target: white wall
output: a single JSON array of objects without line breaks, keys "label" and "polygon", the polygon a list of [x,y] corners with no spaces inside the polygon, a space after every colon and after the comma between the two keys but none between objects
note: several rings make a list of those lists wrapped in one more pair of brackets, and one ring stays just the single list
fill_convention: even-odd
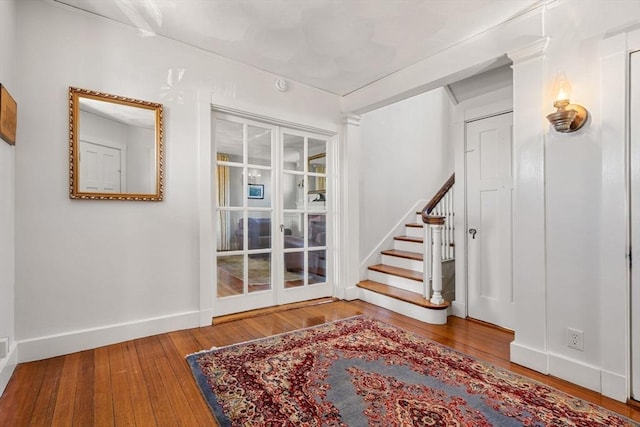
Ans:
[{"label": "white wall", "polygon": [[[203,94],[228,107],[318,127],[336,127],[339,120],[339,98],[295,83],[284,93],[274,89],[275,76],[160,37],[144,37],[132,29],[46,2],[31,0],[17,3],[17,32],[20,114],[19,125],[20,143],[16,148],[17,219],[16,228],[16,336],[20,343],[20,360],[31,360],[154,333],[199,325],[199,310],[211,306],[209,301],[200,302],[199,184],[199,169],[204,163],[198,157],[202,122],[198,107]],[[166,159],[165,201],[160,203],[70,200],[68,196],[68,86],[80,87],[164,104]]]},{"label": "white wall", "polygon": [[[605,163],[603,154],[607,149],[601,141],[623,129],[615,129],[615,123],[604,121],[603,95],[618,84],[602,76],[600,44],[612,35],[638,27],[640,23],[640,3],[636,1],[617,1],[614,8],[609,2],[599,1],[580,2],[572,0],[562,2],[547,11],[545,22],[550,42],[545,54],[545,79],[550,89],[557,71],[565,71],[573,86],[572,101],[586,106],[592,117],[582,130],[571,135],[561,135],[551,131],[547,132],[545,163],[547,250],[547,343],[550,373],[590,387],[606,389],[611,396],[623,400],[628,389],[628,355],[629,324],[628,313],[629,297],[625,274],[620,275],[603,262],[603,236],[626,233],[625,219],[627,206],[623,203],[602,204],[611,191],[624,192],[624,185],[621,181],[614,189],[602,187],[611,177],[603,172],[603,164],[618,171],[625,171],[624,149]],[[567,326],[584,331],[585,350],[581,352],[567,347]],[[619,261],[625,261],[624,241],[616,250]],[[548,105],[547,112],[551,112],[551,93],[547,92]]]},{"label": "white wall", "polygon": [[[5,358],[0,357],[0,396],[10,377],[16,362],[15,345],[14,300],[15,278],[15,235],[14,231],[15,211],[15,182],[14,175],[15,159],[14,155],[15,149],[0,139],[0,340],[8,337],[8,345],[11,351]],[[18,104],[18,119],[21,120],[22,99],[18,96],[17,88],[16,75],[12,66],[15,61],[14,43],[15,37],[15,0],[0,1],[0,52],[4,58],[0,63],[0,83],[4,84]],[[17,138],[19,144],[22,135],[18,131]]]},{"label": "white wall", "polygon": [[[560,0],[492,30],[345,97],[342,104],[347,111],[362,112],[465,74],[505,53],[514,59],[514,93],[516,164],[516,181],[514,210],[514,290],[516,298],[516,345],[512,347],[512,360],[599,391],[624,401],[629,391],[629,295],[625,263],[626,209],[624,191],[625,154],[619,139],[625,137],[624,120],[603,121],[606,111],[602,101],[611,89],[618,89],[624,79],[624,67],[613,79],[603,78],[600,45],[610,39],[640,27],[640,1]],[[586,106],[593,116],[585,128],[573,135],[559,135],[550,130],[545,115],[553,111],[550,91],[556,71],[564,70],[573,84],[573,100]],[[570,350],[567,345],[567,327],[584,331],[585,351]],[[621,148],[613,152],[601,142],[614,139]],[[625,95],[616,91],[616,98],[623,104]]]},{"label": "white wall", "polygon": [[436,89],[364,114],[360,123],[361,132],[360,183],[360,259],[361,263],[386,235],[418,201],[430,199],[454,171],[453,145],[449,139],[451,103],[444,89]]}]

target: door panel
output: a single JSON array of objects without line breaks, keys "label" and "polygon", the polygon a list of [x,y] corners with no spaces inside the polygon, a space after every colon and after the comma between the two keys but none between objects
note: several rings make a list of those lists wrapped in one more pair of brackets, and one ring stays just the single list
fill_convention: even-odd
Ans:
[{"label": "door panel", "polygon": [[216,155],[215,181],[217,254],[216,259],[216,288],[214,304],[214,312],[216,316],[274,305],[276,301],[276,293],[273,286],[275,271],[273,252],[274,220],[274,208],[276,199],[273,170],[274,144],[277,134],[276,128],[229,116],[214,116],[214,139]]},{"label": "door panel", "polygon": [[640,252],[640,208],[640,52],[631,54],[630,81],[630,168],[631,180],[630,184],[631,224],[631,246],[635,252],[631,273],[631,330],[632,398],[640,401],[640,274],[637,265]]},{"label": "door panel", "polygon": [[512,257],[511,253],[512,237],[511,203],[513,186],[512,173],[512,113],[507,113],[467,123],[466,131],[467,222],[469,230],[476,229],[476,233],[472,235],[467,232],[468,310],[468,316],[507,328],[512,328],[513,322]]}]

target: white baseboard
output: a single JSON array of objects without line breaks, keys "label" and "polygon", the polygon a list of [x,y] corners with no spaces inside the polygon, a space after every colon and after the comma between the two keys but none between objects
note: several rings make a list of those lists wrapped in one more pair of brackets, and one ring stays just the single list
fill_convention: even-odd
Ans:
[{"label": "white baseboard", "polygon": [[462,318],[466,318],[467,317],[467,313],[466,304],[453,300],[451,303],[450,310],[451,308],[451,314],[454,316]]},{"label": "white baseboard", "polygon": [[199,326],[201,327],[210,326],[212,323],[213,313],[213,309],[206,309],[200,311],[200,322]]},{"label": "white baseboard", "polygon": [[524,346],[513,341],[510,348],[511,353],[510,358],[511,362],[527,367],[541,373],[551,375],[600,393],[603,395],[625,403],[629,395],[627,381],[624,375],[613,373],[554,353],[547,353]]},{"label": "white baseboard", "polygon": [[599,368],[556,354],[549,353],[549,374],[597,392],[601,392],[601,373]]},{"label": "white baseboard", "polygon": [[607,371],[601,370],[601,394],[603,395],[625,403],[630,396],[630,392],[626,377],[623,375],[617,374]]},{"label": "white baseboard", "polygon": [[17,346],[15,342],[10,346],[6,357],[0,359],[0,395],[1,397],[13,373],[18,362],[18,357]]},{"label": "white baseboard", "polygon": [[534,370],[544,374],[549,374],[549,367],[548,354],[544,352],[519,344],[516,340],[510,343],[510,361]]},{"label": "white baseboard", "polygon": [[39,337],[18,341],[18,350],[19,362],[26,362],[48,358],[103,346],[125,341],[159,334],[177,330],[200,327],[201,315],[200,311],[191,311],[164,316],[117,324],[69,332],[61,334]]},{"label": "white baseboard", "polygon": [[344,299],[350,301],[354,300],[359,298],[359,294],[358,287],[354,286],[350,287],[345,288],[345,295]]}]

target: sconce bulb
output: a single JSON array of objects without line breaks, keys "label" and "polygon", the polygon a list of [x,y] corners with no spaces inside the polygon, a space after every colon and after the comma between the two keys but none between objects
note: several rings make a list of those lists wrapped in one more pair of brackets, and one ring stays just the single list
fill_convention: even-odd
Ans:
[{"label": "sconce bulb", "polygon": [[582,127],[588,118],[588,111],[582,106],[575,104],[570,104],[571,90],[571,86],[563,71],[557,74],[553,85],[552,94],[554,101],[553,105],[556,109],[556,111],[546,116],[549,121],[557,132],[564,133],[574,132]]},{"label": "sconce bulb", "polygon": [[570,100],[572,92],[572,88],[564,72],[559,72],[556,76],[553,86],[552,91],[552,96],[555,101],[566,100]]}]

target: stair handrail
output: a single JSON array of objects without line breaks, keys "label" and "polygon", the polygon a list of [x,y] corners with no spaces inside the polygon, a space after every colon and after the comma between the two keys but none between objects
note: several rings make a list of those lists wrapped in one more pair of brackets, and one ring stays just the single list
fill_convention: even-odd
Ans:
[{"label": "stair handrail", "polygon": [[421,212],[422,217],[424,222],[426,223],[426,218],[430,215],[433,210],[443,198],[446,194],[453,186],[455,182],[455,172],[449,178],[442,186],[438,191],[425,206]]},{"label": "stair handrail", "polygon": [[[424,229],[423,260],[424,264],[423,285],[423,297],[436,304],[440,304],[444,303],[442,296],[442,282],[441,269],[443,260],[443,256],[449,260],[449,256],[445,254],[451,252],[448,250],[443,250],[442,246],[448,247],[452,240],[453,235],[452,220],[453,211],[451,209],[445,216],[437,215],[432,215],[432,212],[452,189],[455,182],[455,172],[449,178],[427,204],[421,212],[421,216],[424,224]],[[442,239],[443,226],[449,228],[447,238]],[[452,196],[448,196],[446,204],[452,209],[453,204]],[[445,226],[446,222],[450,223]]]}]

